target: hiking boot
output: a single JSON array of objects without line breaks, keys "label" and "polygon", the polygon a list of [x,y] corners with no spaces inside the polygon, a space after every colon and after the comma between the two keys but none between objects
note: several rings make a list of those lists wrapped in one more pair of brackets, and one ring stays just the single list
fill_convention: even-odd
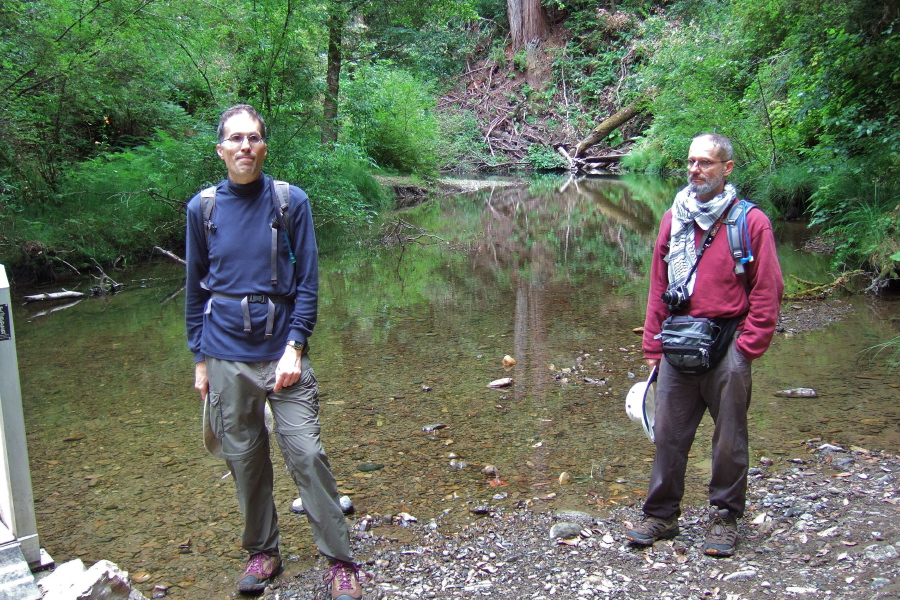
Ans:
[{"label": "hiking boot", "polygon": [[245,567],[243,579],[242,577],[237,584],[238,591],[246,593],[262,593],[273,578],[283,571],[283,567],[279,551],[274,549],[274,551],[257,553],[250,556]]},{"label": "hiking boot", "polygon": [[326,583],[331,585],[331,596],[332,600],[358,600],[362,598],[363,592],[358,579],[359,568],[354,563],[350,562],[336,561],[323,578]]},{"label": "hiking boot", "polygon": [[703,548],[703,552],[707,555],[725,557],[733,555],[738,537],[737,520],[725,509],[720,509],[712,507],[710,513],[710,519]]},{"label": "hiking boot", "polygon": [[673,538],[679,534],[678,516],[674,515],[666,519],[645,515],[642,522],[637,526],[626,531],[625,536],[628,540],[635,544],[647,546],[652,545],[655,541],[669,539]]}]

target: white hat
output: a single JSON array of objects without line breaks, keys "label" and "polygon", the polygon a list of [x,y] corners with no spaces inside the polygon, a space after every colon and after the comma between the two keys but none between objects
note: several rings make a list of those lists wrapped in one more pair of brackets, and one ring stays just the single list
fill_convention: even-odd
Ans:
[{"label": "white hat", "polygon": [[654,443],[654,434],[653,430],[655,411],[656,381],[657,377],[657,367],[653,367],[647,381],[642,381],[632,386],[626,397],[626,412],[630,419],[642,427],[650,441]]}]

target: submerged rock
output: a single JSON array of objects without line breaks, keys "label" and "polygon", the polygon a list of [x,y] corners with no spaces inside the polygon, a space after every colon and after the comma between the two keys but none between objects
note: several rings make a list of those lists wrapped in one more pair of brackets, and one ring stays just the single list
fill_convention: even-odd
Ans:
[{"label": "submerged rock", "polygon": [[774,396],[778,397],[799,398],[811,398],[818,397],[816,390],[809,388],[792,388],[794,389],[782,390],[774,393]]},{"label": "submerged rock", "polygon": [[384,468],[384,464],[367,461],[362,463],[357,466],[357,470],[364,472],[371,472],[379,470]]}]

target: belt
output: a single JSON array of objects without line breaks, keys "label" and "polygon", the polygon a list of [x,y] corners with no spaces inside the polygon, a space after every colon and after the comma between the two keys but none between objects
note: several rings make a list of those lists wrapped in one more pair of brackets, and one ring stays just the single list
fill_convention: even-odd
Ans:
[{"label": "belt", "polygon": [[[268,304],[266,324],[265,336],[266,340],[272,336],[274,326],[275,304],[291,305],[294,304],[294,299],[286,296],[274,295],[252,294],[243,296],[221,293],[222,292],[211,292],[211,298],[237,301],[241,302],[242,314],[245,334],[252,332],[249,308],[249,303],[264,304]],[[207,312],[211,311],[211,305],[208,306]]]}]

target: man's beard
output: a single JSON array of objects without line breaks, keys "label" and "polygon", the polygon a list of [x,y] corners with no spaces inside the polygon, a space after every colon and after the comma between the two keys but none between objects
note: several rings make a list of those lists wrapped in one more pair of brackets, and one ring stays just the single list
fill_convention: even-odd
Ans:
[{"label": "man's beard", "polygon": [[696,183],[691,181],[689,174],[688,181],[691,191],[698,195],[707,194],[712,192],[720,186],[724,180],[724,176],[712,177],[707,177],[706,183]]}]

